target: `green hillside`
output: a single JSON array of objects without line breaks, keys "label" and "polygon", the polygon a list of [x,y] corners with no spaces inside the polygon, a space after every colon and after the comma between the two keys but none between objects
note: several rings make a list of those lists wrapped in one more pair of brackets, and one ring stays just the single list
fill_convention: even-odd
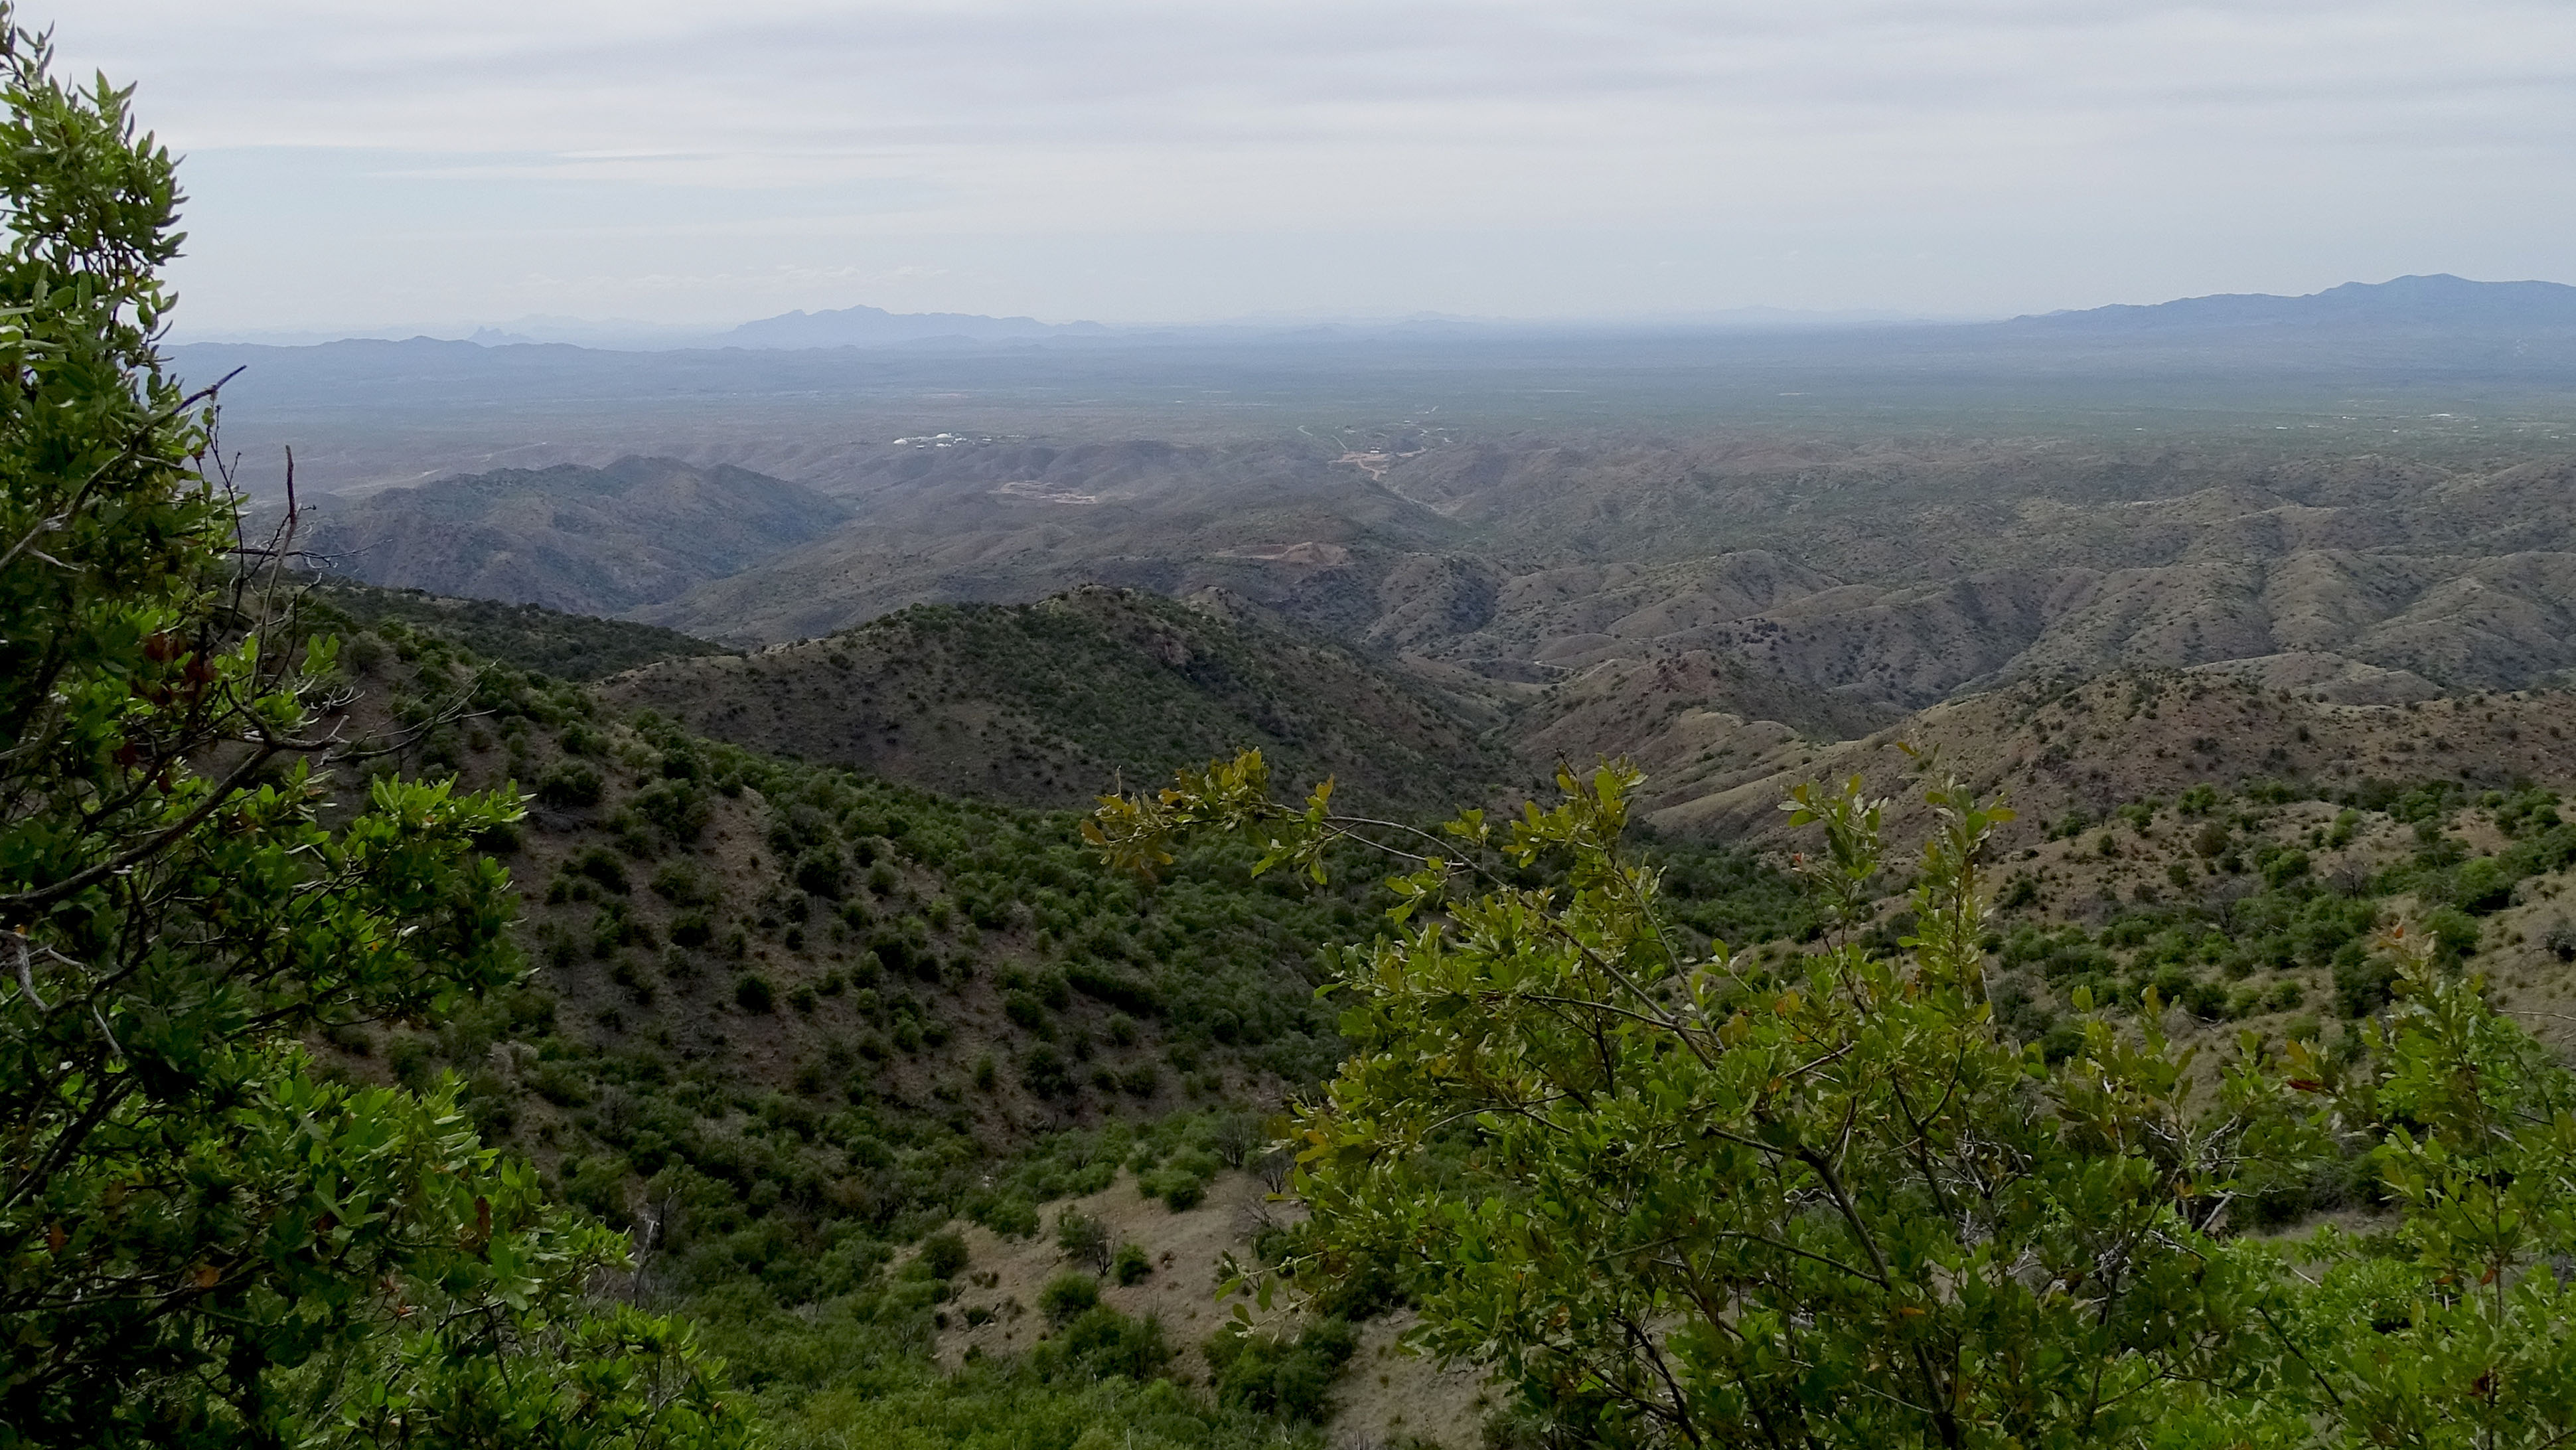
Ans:
[{"label": "green hillside", "polygon": [[326,575],[305,598],[304,607],[319,622],[363,627],[391,621],[432,630],[485,659],[571,681],[586,682],[663,659],[727,653],[722,646],[662,627],[553,610],[540,605],[447,597],[420,590],[382,587]]},{"label": "green hillside", "polygon": [[1181,766],[1260,747],[1285,777],[1338,779],[1347,798],[1413,814],[1433,813],[1524,774],[1416,691],[1342,648],[1136,591],[1090,587],[1025,606],[917,606],[825,638],[730,658],[669,660],[604,683],[603,698],[625,708],[650,708],[697,732],[751,748],[849,767],[941,791],[1030,806],[1079,807],[1124,781],[1159,780]]},{"label": "green hillside", "polygon": [[[923,1351],[952,1293],[907,1247],[952,1216],[1013,1235],[1047,1228],[1039,1206],[1128,1177],[1176,1211],[1263,1150],[1262,1115],[1330,1072],[1345,1051],[1316,989],[1325,945],[1374,936],[1392,899],[1367,882],[1324,890],[1250,872],[1255,853],[1239,840],[1195,845],[1157,887],[1108,871],[1078,840],[1075,815],[944,796],[835,766],[785,761],[692,734],[649,710],[626,715],[587,689],[465,650],[443,611],[416,625],[388,610],[348,638],[342,670],[366,732],[410,741],[376,768],[485,788],[512,780],[535,797],[524,825],[487,843],[513,873],[530,976],[520,987],[440,1019],[343,1030],[316,1046],[339,1075],[419,1086],[455,1073],[484,1140],[536,1162],[550,1191],[647,1245],[635,1292],[694,1321],[788,1442],[871,1423],[966,1439],[975,1425],[1070,1426],[1152,1415],[1160,1442],[1193,1447],[1311,1442],[1326,1375],[1292,1411],[1175,1391],[1138,1327],[945,1376]],[[1681,921],[1749,941],[1801,932],[1804,910],[1777,871],[1731,853],[1669,846]]]},{"label": "green hillside", "polygon": [[[736,1156],[786,1124],[779,1147],[818,1191],[873,1164],[872,1135],[887,1131],[931,1156],[860,1195],[882,1223],[923,1195],[940,1197],[943,1166],[1053,1130],[1311,1081],[1339,1055],[1327,1015],[1311,999],[1317,945],[1362,927],[1365,897],[1323,900],[1250,882],[1243,851],[1208,857],[1190,882],[1152,891],[1105,872],[1080,849],[1073,817],[948,798],[831,767],[787,763],[687,734],[652,715],[623,720],[576,686],[473,658],[448,640],[389,620],[351,640],[349,676],[381,728],[460,709],[382,765],[486,788],[513,780],[534,796],[527,822],[496,848],[521,895],[520,939],[538,972],[515,997],[424,1030],[401,1028],[341,1046],[396,1076],[450,1064],[473,1077],[493,1129],[524,1144],[612,1217],[664,1169],[749,1183]],[[669,1120],[654,1103],[684,1082],[692,1108]],[[643,1117],[591,1112],[614,1087]]]}]

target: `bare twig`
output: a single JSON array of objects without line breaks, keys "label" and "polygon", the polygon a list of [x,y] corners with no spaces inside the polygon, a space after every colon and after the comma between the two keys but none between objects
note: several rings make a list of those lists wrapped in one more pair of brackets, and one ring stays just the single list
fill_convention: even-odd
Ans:
[{"label": "bare twig", "polygon": [[40,1013],[50,1012],[50,1008],[38,993],[32,974],[32,964],[34,953],[41,952],[76,967],[77,963],[50,948],[33,942],[20,931],[0,929],[0,934],[5,934],[14,948],[15,964],[23,992]]}]

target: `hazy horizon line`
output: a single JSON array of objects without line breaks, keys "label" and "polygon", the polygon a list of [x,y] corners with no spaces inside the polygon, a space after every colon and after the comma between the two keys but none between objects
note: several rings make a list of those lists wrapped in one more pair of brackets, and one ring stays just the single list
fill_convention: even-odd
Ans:
[{"label": "hazy horizon line", "polygon": [[[1056,331],[1083,329],[1132,335],[1196,331],[1391,328],[1433,325],[1552,330],[1594,328],[1609,330],[1708,327],[1760,330],[1764,324],[1792,330],[1918,325],[1973,325],[2125,307],[2152,307],[2218,297],[2305,298],[2337,289],[2325,288],[2313,293],[2217,292],[2142,303],[2113,301],[2086,307],[2003,313],[1929,313],[1871,307],[1805,308],[1760,304],[1686,310],[1527,316],[1458,314],[1425,309],[1399,313],[1343,312],[1320,309],[1258,312],[1212,318],[1113,321],[1085,318],[1053,320],[1018,314],[894,311],[866,303],[785,311],[729,321],[667,322],[636,318],[530,314],[508,319],[313,327],[172,329],[169,344],[307,346],[343,341],[453,341],[488,345],[557,344],[624,350],[656,350],[711,342],[760,323],[795,317],[818,317],[872,310],[893,318],[954,317],[985,322],[1026,323]],[[2347,282],[2337,286],[2382,286],[2416,277],[2454,277],[2449,273],[2409,273],[2375,283]],[[2539,278],[2484,281],[2480,285],[2570,285]]]}]

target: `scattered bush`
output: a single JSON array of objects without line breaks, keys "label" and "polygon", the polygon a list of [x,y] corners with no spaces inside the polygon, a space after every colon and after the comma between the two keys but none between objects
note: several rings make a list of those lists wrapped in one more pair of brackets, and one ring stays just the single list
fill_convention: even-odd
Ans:
[{"label": "scattered bush", "polygon": [[619,895],[628,894],[631,888],[622,863],[616,854],[598,846],[590,846],[578,853],[568,864],[575,874],[591,881],[606,890]]},{"label": "scattered bush", "polygon": [[713,938],[713,925],[706,912],[693,910],[677,913],[671,919],[669,930],[670,941],[679,946],[694,949],[705,947]]}]

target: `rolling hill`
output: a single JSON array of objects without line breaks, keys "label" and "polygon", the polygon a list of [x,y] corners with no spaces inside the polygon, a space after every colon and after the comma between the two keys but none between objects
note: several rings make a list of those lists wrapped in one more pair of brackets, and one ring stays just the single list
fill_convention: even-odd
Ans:
[{"label": "rolling hill", "polygon": [[1341,781],[1342,798],[1413,813],[1438,812],[1524,773],[1421,692],[1339,646],[1257,623],[1216,603],[1200,608],[1139,591],[1090,586],[1027,605],[915,605],[838,634],[738,656],[666,660],[603,682],[602,697],[621,709],[650,709],[694,732],[754,749],[853,768],[938,791],[1031,806],[1082,808],[1098,795],[1250,747],[1264,750],[1281,776],[1303,782],[1329,774]]}]

